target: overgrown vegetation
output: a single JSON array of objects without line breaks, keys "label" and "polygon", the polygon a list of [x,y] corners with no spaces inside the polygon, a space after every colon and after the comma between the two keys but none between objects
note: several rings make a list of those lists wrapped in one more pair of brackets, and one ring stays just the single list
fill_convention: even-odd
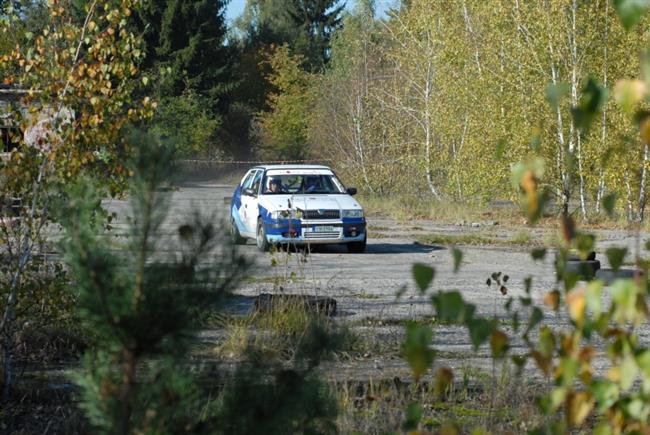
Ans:
[{"label": "overgrown vegetation", "polygon": [[[235,288],[250,264],[228,244],[224,225],[216,225],[212,219],[195,215],[195,219],[179,225],[174,236],[165,235],[168,193],[159,189],[169,175],[172,150],[149,134],[133,131],[125,139],[136,151],[129,169],[133,174],[130,184],[129,238],[120,247],[106,237],[98,207],[106,192],[90,180],[81,178],[60,201],[58,217],[65,230],[61,246],[78,294],[78,311],[85,328],[92,333],[92,341],[85,352],[82,368],[75,380],[80,389],[80,404],[93,430],[105,433],[169,433],[188,432],[231,433],[289,432],[332,433],[337,412],[336,401],[315,371],[321,361],[333,352],[345,338],[323,315],[311,313],[299,302],[269,306],[266,313],[254,318],[254,323],[264,340],[241,339],[241,347],[232,347],[240,357],[234,373],[220,372],[216,383],[200,384],[195,370],[187,370],[189,353],[200,325],[195,314],[220,308],[225,296]],[[159,248],[163,245],[175,245],[182,255],[164,256]]]},{"label": "overgrown vegetation", "polygon": [[[496,431],[642,433],[650,431],[650,354],[640,328],[648,323],[649,262],[639,248],[630,264],[627,249],[611,247],[604,252],[614,273],[625,263],[636,266],[634,279],[614,279],[607,289],[601,280],[583,281],[566,266],[574,252],[584,261],[595,248],[594,237],[576,229],[578,219],[627,219],[640,231],[645,215],[650,148],[650,56],[631,56],[647,44],[649,2],[636,0],[527,2],[460,0],[444,6],[425,0],[403,1],[377,19],[373,1],[360,0],[348,12],[335,0],[250,1],[234,32],[227,35],[223,1],[56,0],[0,3],[0,69],[3,73],[5,140],[13,149],[1,159],[1,203],[13,211],[1,219],[0,332],[3,365],[1,431],[48,432],[53,423],[59,432],[148,433],[316,433],[392,431]],[[511,296],[508,271],[492,273],[485,284],[504,305],[502,318],[464,300],[461,289],[434,291],[435,271],[429,264],[415,263],[412,273],[420,296],[431,302],[431,317],[355,326],[391,330],[372,339],[290,297],[245,316],[224,316],[219,302],[240,283],[249,263],[221,238],[222,225],[198,215],[166,232],[166,189],[161,189],[174,156],[163,135],[183,157],[259,157],[267,159],[325,159],[366,194],[371,209],[384,207],[400,218],[442,216],[451,221],[493,220],[531,224],[540,221],[551,203],[562,216],[557,252],[539,247],[533,230],[524,229],[505,239],[489,231],[451,235],[419,235],[421,243],[445,245],[481,244],[532,245],[532,262],[555,256],[556,282],[536,305],[533,277],[525,278],[521,297]],[[411,372],[388,379],[354,381],[326,380],[325,360],[370,362],[374,352],[385,352]],[[439,327],[465,329],[471,347],[463,357],[486,351],[492,373],[468,368],[464,373],[445,367],[446,352],[434,348],[434,331]],[[309,250],[295,255],[286,250],[272,255],[274,293],[282,297],[287,283],[308,283]],[[16,381],[15,361],[35,365],[61,358],[74,365],[85,354],[73,382],[46,386],[35,376]],[[226,337],[208,354],[217,361],[211,368],[193,364],[198,331],[214,315]],[[101,199],[125,193],[131,201],[128,237],[115,240]],[[526,217],[521,221],[509,210],[486,216],[480,205],[502,199],[518,200]],[[38,397],[69,403],[58,417],[45,416]],[[50,247],[60,223],[65,268]],[[451,246],[454,274],[462,268],[463,251]],[[549,324],[550,314],[568,320],[561,328]],[[543,381],[523,382],[534,370]],[[163,243],[179,254],[167,258]],[[596,366],[599,357],[609,365],[605,371]],[[153,133],[126,129],[132,123]],[[22,404],[36,409],[30,420]],[[295,258],[299,275],[287,267]],[[72,411],[77,401],[84,414]]]},{"label": "overgrown vegetation", "polygon": [[[563,242],[557,251],[555,261],[556,283],[544,296],[543,303],[556,315],[563,312],[570,321],[566,327],[556,328],[546,322],[547,316],[542,308],[536,305],[531,293],[534,283],[532,275],[524,280],[525,295],[517,298],[509,296],[509,276],[499,271],[492,274],[485,282],[505,297],[504,310],[511,323],[511,330],[506,331],[495,316],[480,315],[476,305],[465,302],[460,291],[432,291],[431,299],[436,318],[456,323],[466,328],[475,351],[487,344],[493,360],[514,365],[520,376],[529,361],[552,383],[551,391],[536,393],[537,406],[546,417],[533,429],[533,433],[568,433],[573,430],[584,429],[599,433],[626,433],[647,431],[650,408],[648,395],[650,351],[641,341],[637,327],[647,322],[648,272],[650,264],[637,245],[634,279],[615,279],[608,288],[612,299],[604,297],[605,282],[575,271],[569,264],[572,249],[583,262],[595,248],[594,235],[579,231],[565,206],[561,222]],[[521,202],[529,220],[534,223],[542,216],[548,193],[541,184],[544,174],[542,162],[536,158],[513,166],[513,183],[520,188]],[[411,324],[408,328],[403,351],[417,382],[431,366],[436,354],[432,347],[432,331],[427,325]],[[581,99],[571,111],[581,137],[589,131],[592,123],[600,115],[607,91],[590,81],[585,88]],[[620,104],[628,105],[627,112],[639,119],[641,141],[648,143],[643,128],[647,114],[635,106],[646,97],[644,92],[629,92],[618,95]],[[414,277],[421,293],[426,294],[435,276],[434,269],[419,262],[413,266]],[[605,253],[614,273],[620,269],[629,250],[621,247],[610,247]],[[639,19],[637,10],[622,2],[616,2],[624,26],[632,27]],[[407,410],[408,428],[414,430],[422,426],[422,405],[415,402]],[[436,383],[449,386],[454,376],[451,369],[439,368],[435,373]],[[460,268],[463,256],[461,251],[453,249],[454,272]],[[547,254],[546,248],[531,251],[533,261],[543,260]],[[615,197],[604,198],[604,207],[609,214],[613,214]],[[607,370],[596,370],[596,360],[599,355],[607,360]],[[515,341],[525,344],[523,351],[510,353]],[[550,101],[551,109],[558,110],[557,101]],[[570,172],[575,162],[570,160],[567,167]],[[571,155],[574,151],[567,147],[564,152]],[[637,230],[637,241],[640,237],[640,224]],[[634,86],[628,82],[619,86]]]},{"label": "overgrown vegetation", "polygon": [[[506,371],[495,376],[467,367],[458,370],[458,379],[451,385],[441,386],[433,380],[419,383],[404,383],[398,378],[387,380],[371,380],[367,382],[348,382],[338,386],[338,398],[342,411],[338,421],[342,432],[380,433],[391,427],[394,432],[412,430],[414,420],[418,421],[419,431],[427,433],[501,433],[507,431],[514,433],[525,433],[543,421],[544,417],[537,409],[533,399],[540,389],[540,385],[521,382]],[[413,407],[413,403],[418,403],[420,408]]]},{"label": "overgrown vegetation", "polygon": [[[14,205],[12,214],[3,216],[0,226],[1,251],[3,268],[0,278],[1,311],[0,330],[2,349],[2,377],[3,401],[10,399],[13,380],[13,354],[20,323],[31,321],[20,316],[20,310],[30,304],[42,305],[51,301],[46,290],[49,285],[56,285],[59,276],[33,293],[31,273],[39,273],[34,260],[47,255],[46,231],[52,222],[51,205],[60,188],[83,173],[101,178],[113,195],[122,190],[126,173],[123,159],[127,154],[124,145],[119,139],[119,131],[127,122],[136,122],[150,116],[155,106],[149,97],[136,98],[134,94],[138,87],[139,39],[126,27],[126,19],[132,11],[132,1],[95,1],[76,7],[58,1],[30,6],[22,3],[2,5],[0,28],[5,49],[0,57],[0,63],[6,94],[3,109],[5,124],[3,144],[13,143],[18,147],[0,160],[0,197],[3,204],[8,202]],[[60,300],[60,311],[72,307],[72,303],[65,297]],[[37,296],[36,300],[21,300],[30,296]]]}]

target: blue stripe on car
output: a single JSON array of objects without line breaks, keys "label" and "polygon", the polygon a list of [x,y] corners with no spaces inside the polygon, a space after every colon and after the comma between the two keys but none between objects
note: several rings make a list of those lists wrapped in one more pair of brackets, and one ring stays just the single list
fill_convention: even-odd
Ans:
[{"label": "blue stripe on car", "polygon": [[259,215],[262,219],[264,223],[273,223],[273,219],[271,217],[271,212],[261,205],[259,203],[258,206]]},{"label": "blue stripe on car", "polygon": [[296,229],[300,233],[300,219],[273,219],[271,216],[271,212],[261,205],[258,205],[259,209],[259,214],[265,226],[266,234],[270,236],[272,235],[279,236],[290,231],[290,227]]},{"label": "blue stripe on car", "polygon": [[238,209],[233,203],[232,207],[231,208],[231,215],[240,233],[243,232],[248,233],[252,231],[248,230],[246,225],[242,220],[239,214]]},{"label": "blue stripe on car", "polygon": [[233,195],[232,204],[234,206],[238,209],[241,207],[241,186],[238,185]]},{"label": "blue stripe on car", "polygon": [[365,224],[365,218],[342,218],[343,225],[344,224]]}]

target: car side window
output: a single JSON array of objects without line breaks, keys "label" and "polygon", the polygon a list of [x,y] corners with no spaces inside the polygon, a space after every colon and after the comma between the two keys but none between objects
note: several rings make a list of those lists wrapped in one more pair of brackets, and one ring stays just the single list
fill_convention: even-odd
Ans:
[{"label": "car side window", "polygon": [[252,180],[252,183],[251,188],[255,196],[259,193],[259,190],[263,173],[264,172],[260,170],[256,172],[256,173]]},{"label": "car side window", "polygon": [[256,171],[252,170],[250,170],[246,175],[243,180],[241,184],[241,187],[242,189],[249,188],[251,184],[253,178]]}]

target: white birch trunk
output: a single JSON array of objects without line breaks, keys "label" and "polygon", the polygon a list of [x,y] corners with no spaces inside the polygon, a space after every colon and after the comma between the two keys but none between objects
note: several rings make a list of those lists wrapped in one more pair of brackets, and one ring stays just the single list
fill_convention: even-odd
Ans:
[{"label": "white birch trunk", "polygon": [[633,221],[633,213],[632,196],[632,192],[630,180],[629,168],[626,167],[625,170],[624,175],[626,190],[626,197],[627,213],[628,221],[631,222]]},{"label": "white birch trunk", "polygon": [[[426,70],[426,74],[423,92],[424,113],[423,126],[425,139],[424,143],[425,149],[425,166],[426,180],[430,191],[435,198],[440,200],[441,196],[436,187],[433,179],[432,170],[432,145],[433,141],[431,105],[433,86],[433,66],[431,57],[427,58]],[[431,45],[430,35],[427,33],[427,44]]]},{"label": "white birch trunk", "polygon": [[[608,23],[609,19],[608,17],[609,13],[609,1],[605,1],[605,19],[604,38],[603,61],[603,83],[606,88],[608,84],[608,45],[609,27]],[[605,174],[603,169],[601,166],[599,173],[599,179],[596,197],[595,210],[597,214],[600,213],[600,207],[605,191]],[[606,104],[602,111],[601,124],[601,149],[606,149],[607,143],[606,139],[607,137],[607,106]]]},{"label": "white birch trunk", "polygon": [[643,222],[646,203],[646,193],[647,171],[648,158],[649,148],[647,143],[644,143],[644,150],[642,163],[641,176],[638,201],[637,219],[639,223]]},{"label": "white birch trunk", "polygon": [[[567,146],[564,135],[563,128],[563,119],[559,104],[556,108],[556,128],[558,144],[559,144],[556,155],[556,160],[562,184],[561,192],[562,210],[564,214],[568,214],[568,206],[570,198],[570,175],[565,163],[566,161]],[[556,66],[551,64],[552,82],[555,86],[558,82],[558,76]]]},{"label": "white birch trunk", "polygon": [[463,15],[467,31],[471,39],[474,46],[474,56],[476,65],[479,77],[482,75],[482,71],[479,53],[478,46],[472,26],[471,21],[470,15],[465,1],[464,0],[462,5],[463,11]]}]

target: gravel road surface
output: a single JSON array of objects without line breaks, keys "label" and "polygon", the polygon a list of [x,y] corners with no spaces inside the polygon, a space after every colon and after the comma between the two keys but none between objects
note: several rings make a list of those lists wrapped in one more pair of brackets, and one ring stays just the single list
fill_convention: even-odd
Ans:
[{"label": "gravel road surface", "polygon": [[[500,271],[509,275],[508,296],[524,296],[524,279],[533,277],[532,297],[539,306],[544,294],[556,285],[551,254],[544,261],[533,261],[527,247],[479,246],[461,246],[463,253],[462,265],[458,273],[453,273],[453,260],[449,246],[418,244],[415,239],[421,234],[461,234],[484,229],[474,227],[443,224],[432,221],[397,222],[386,217],[369,215],[367,219],[370,231],[366,253],[351,254],[342,246],[321,247],[307,255],[279,253],[259,253],[252,240],[240,250],[256,262],[245,284],[237,290],[232,309],[241,313],[252,308],[252,297],[269,292],[280,292],[334,297],[338,304],[337,320],[352,325],[363,333],[372,323],[372,334],[400,339],[405,320],[431,318],[433,313],[429,295],[421,295],[416,291],[411,272],[412,264],[419,262],[434,266],[436,273],[432,290],[459,290],[466,300],[476,304],[479,313],[504,317],[503,303],[507,300],[497,289],[486,286],[486,280],[492,273]],[[163,228],[165,234],[172,236],[180,224],[196,210],[217,220],[226,217],[233,186],[206,182],[189,182],[168,193],[170,211]],[[486,368],[492,365],[486,348],[474,353],[466,330],[455,326],[441,325],[434,327],[436,349],[441,350],[437,363],[456,367],[471,365]],[[406,373],[406,367],[402,359],[370,355],[356,364],[337,368],[338,377],[349,378],[361,373],[364,377],[375,370],[378,376]],[[611,245],[635,247],[634,235],[624,231],[598,231],[597,236],[600,251]],[[546,320],[558,328],[566,326],[567,318],[545,309]],[[524,228],[503,228],[497,225],[490,230],[506,239]],[[127,209],[127,202],[114,200],[105,204],[122,216]],[[533,237],[542,240],[552,234],[553,230],[529,230]],[[208,341],[219,335],[210,330],[201,335]],[[282,282],[282,289],[273,281],[276,276],[292,278]],[[407,289],[399,300],[395,295],[402,286]],[[650,340],[648,331],[641,330],[642,340]],[[605,256],[599,255],[603,268],[607,268]],[[170,236],[169,251],[176,250]],[[602,358],[601,370],[607,366]],[[273,258],[279,264],[272,267]]]}]

